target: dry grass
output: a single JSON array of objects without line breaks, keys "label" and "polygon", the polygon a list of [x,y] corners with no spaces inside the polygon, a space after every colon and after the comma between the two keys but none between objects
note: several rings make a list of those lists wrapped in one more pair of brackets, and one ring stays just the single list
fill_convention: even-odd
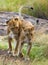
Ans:
[{"label": "dry grass", "polygon": [[48,34],[44,34],[40,32],[38,34],[37,32],[34,38],[34,43],[37,43],[42,45],[43,44],[48,44]]}]

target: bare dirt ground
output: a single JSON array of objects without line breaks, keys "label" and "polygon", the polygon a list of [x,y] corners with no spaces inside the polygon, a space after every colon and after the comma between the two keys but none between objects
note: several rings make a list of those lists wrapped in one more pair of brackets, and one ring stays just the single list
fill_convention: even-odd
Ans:
[{"label": "bare dirt ground", "polygon": [[25,60],[19,57],[17,58],[18,57],[14,57],[8,54],[7,51],[8,50],[0,50],[0,65],[31,65],[32,62],[29,60],[30,61],[25,61]]}]

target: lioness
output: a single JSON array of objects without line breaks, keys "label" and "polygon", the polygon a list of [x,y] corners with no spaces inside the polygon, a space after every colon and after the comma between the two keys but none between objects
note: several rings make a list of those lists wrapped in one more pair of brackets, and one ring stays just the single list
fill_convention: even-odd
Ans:
[{"label": "lioness", "polygon": [[29,55],[32,45],[32,41],[33,37],[34,26],[31,22],[23,20],[22,20],[19,18],[12,18],[14,19],[9,19],[11,20],[7,21],[8,28],[7,31],[8,35],[9,49],[9,53],[12,52],[12,45],[11,44],[12,38],[16,38],[15,39],[17,42],[14,53],[14,55],[19,55],[23,56],[22,53],[22,47],[24,43],[27,43],[28,45],[27,51],[27,55]]}]

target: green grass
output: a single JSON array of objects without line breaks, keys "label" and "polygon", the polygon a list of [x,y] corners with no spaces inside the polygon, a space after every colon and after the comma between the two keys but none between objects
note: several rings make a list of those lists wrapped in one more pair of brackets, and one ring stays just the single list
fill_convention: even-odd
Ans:
[{"label": "green grass", "polygon": [[[44,58],[47,58],[48,56],[48,35],[44,34],[40,35],[41,34],[36,34],[35,36],[35,40],[33,42],[32,48],[30,54],[30,58],[34,60],[36,57],[39,61],[40,60]],[[7,39],[2,39],[4,40],[0,41],[0,49],[8,49],[8,43]],[[26,55],[26,51],[27,45],[24,45],[23,50],[24,55]],[[15,43],[13,40],[12,45],[14,49],[16,43]]]},{"label": "green grass", "polygon": [[[43,34],[41,35],[40,33],[35,35],[32,47],[31,51],[29,56],[32,62],[31,61],[31,65],[48,65],[48,34]],[[8,49],[8,42],[6,38],[5,39],[1,38],[2,40],[0,42],[0,49],[4,49],[4,50]],[[26,51],[27,45],[24,45],[22,52],[24,53],[24,57],[26,55]],[[13,49],[15,45],[13,44],[16,42],[12,42],[12,43]],[[12,63],[10,62],[9,62],[10,64]],[[1,60],[1,62],[2,62],[2,61]]]},{"label": "green grass", "polygon": [[24,5],[28,5],[33,6],[34,10],[32,11],[33,10],[24,9],[23,13],[24,13],[35,16],[36,17],[44,18],[48,18],[48,0],[13,0],[15,1],[11,0],[2,0],[4,1],[0,0],[0,11],[11,11],[18,12],[20,7],[20,6]]},{"label": "green grass", "polygon": [[[48,48],[46,49],[47,45],[38,45],[38,44],[33,44],[33,46],[30,53],[30,58],[32,61],[31,65],[48,65],[48,60],[45,55],[46,53],[44,53],[46,51],[47,52]],[[3,41],[0,41],[0,49],[4,49],[5,50],[8,49],[8,44],[6,40]],[[24,55],[26,55],[26,45],[24,45],[24,47],[23,47],[23,53],[24,53]],[[12,64],[12,62],[9,61],[8,62],[7,64],[9,64],[9,63]],[[2,64],[2,61],[0,62]],[[13,44],[14,45],[14,44]],[[46,50],[45,49],[46,49]]]},{"label": "green grass", "polygon": [[8,45],[7,41],[3,41],[5,40],[1,41],[0,42],[0,49],[5,49],[5,51],[8,47]]},{"label": "green grass", "polygon": [[48,65],[48,60],[43,60],[45,61],[33,61],[32,65]]}]

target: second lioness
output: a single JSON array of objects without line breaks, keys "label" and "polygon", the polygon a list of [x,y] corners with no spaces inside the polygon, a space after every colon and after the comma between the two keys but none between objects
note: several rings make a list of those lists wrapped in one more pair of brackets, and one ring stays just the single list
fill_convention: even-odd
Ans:
[{"label": "second lioness", "polygon": [[[23,20],[25,19],[22,20],[20,19],[22,23],[21,28],[22,26],[22,33],[20,37],[19,45],[18,48],[19,46],[18,50],[19,54],[22,54],[22,48],[24,43],[27,43],[28,45],[26,53],[28,57],[32,46],[32,44],[34,35],[33,30],[34,32],[34,25],[29,21]],[[19,18],[18,19],[19,21]]]}]

